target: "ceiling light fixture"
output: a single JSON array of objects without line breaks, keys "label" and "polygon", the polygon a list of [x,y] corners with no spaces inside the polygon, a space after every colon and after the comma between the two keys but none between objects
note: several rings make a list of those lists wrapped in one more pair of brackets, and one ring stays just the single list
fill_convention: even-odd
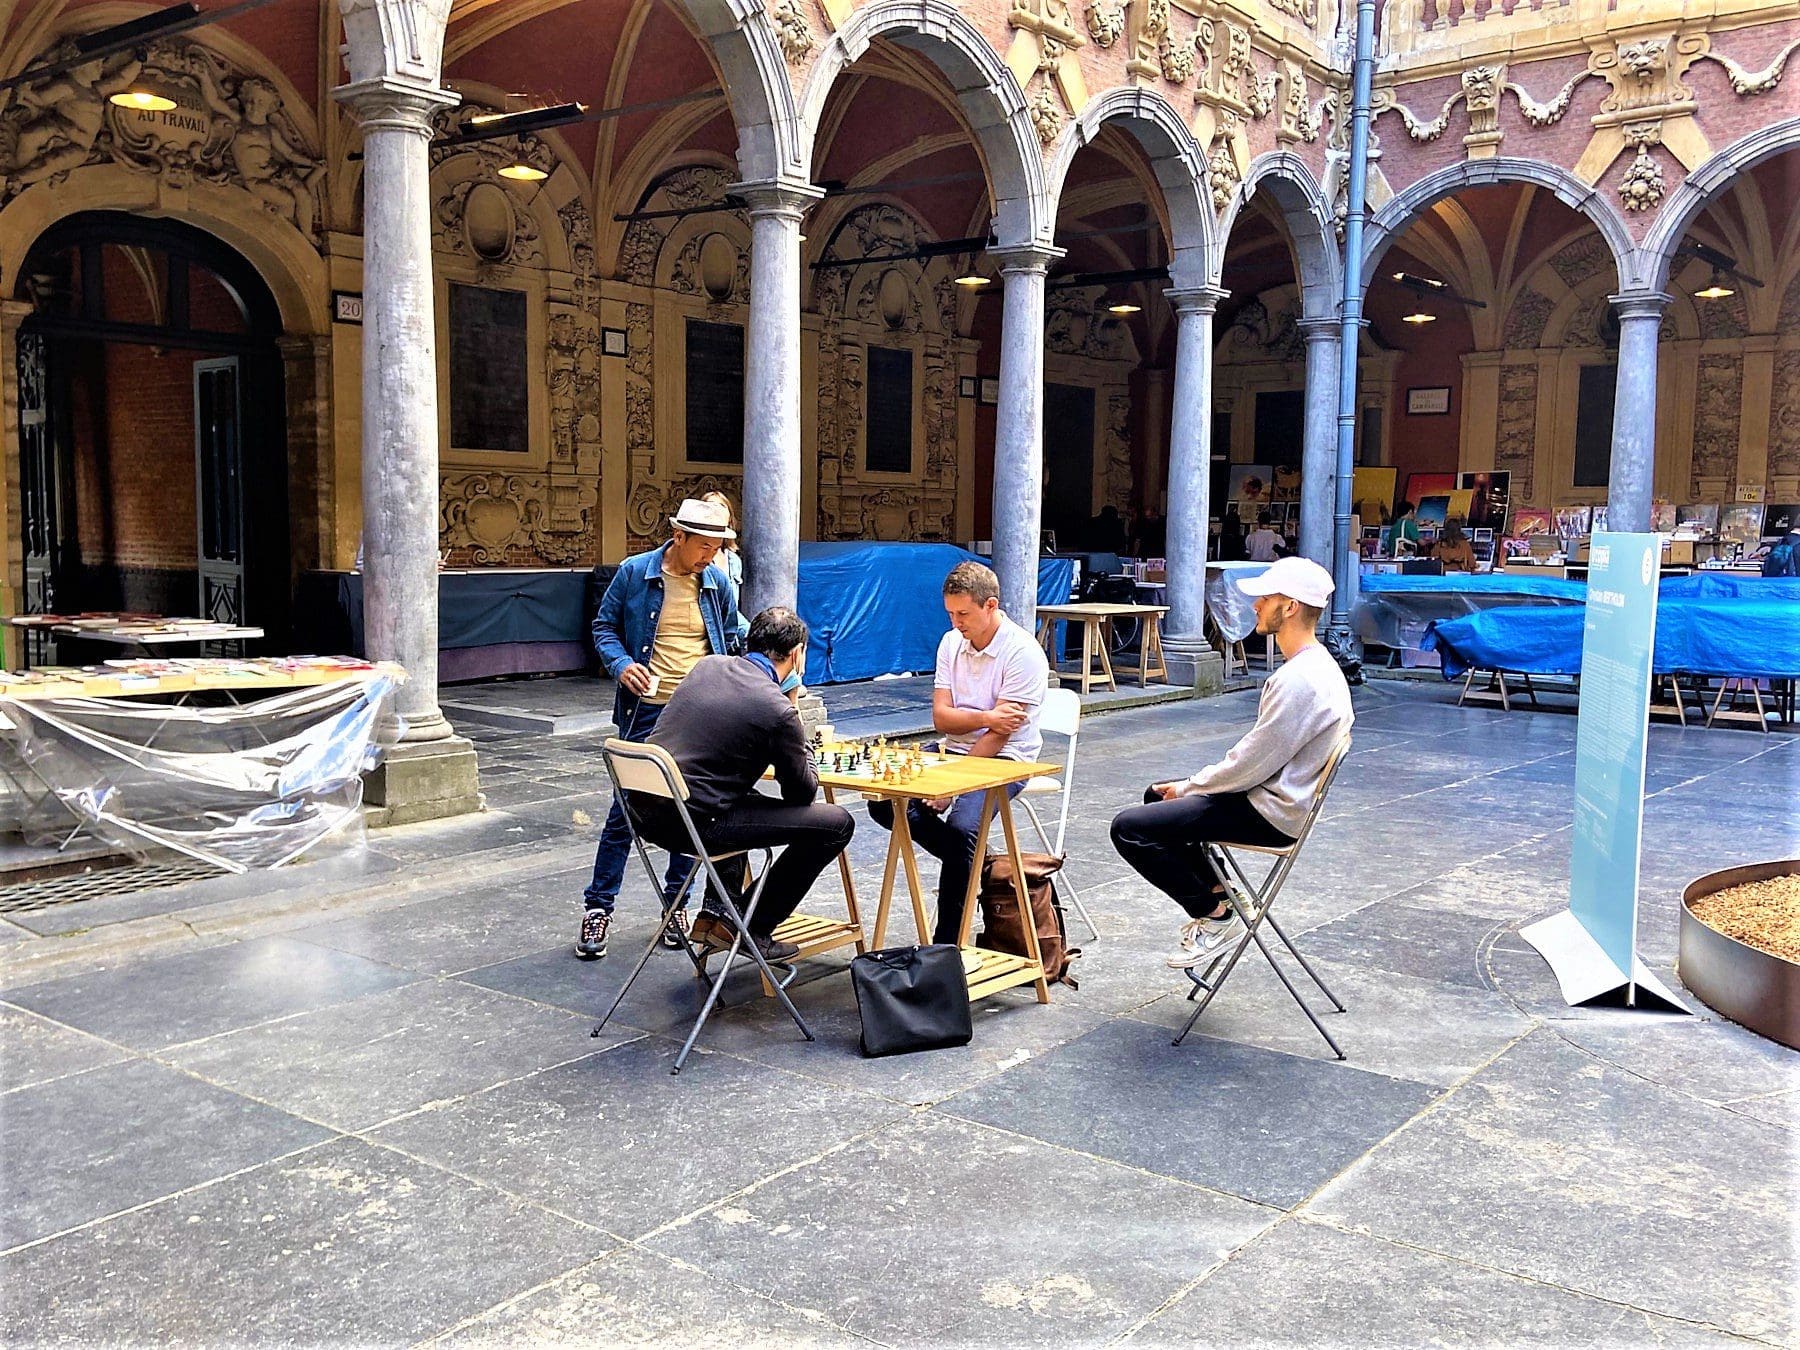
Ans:
[{"label": "ceiling light fixture", "polygon": [[1116,315],[1128,315],[1141,312],[1141,306],[1128,302],[1120,302],[1108,306],[1109,312]]},{"label": "ceiling light fixture", "polygon": [[524,182],[540,182],[549,176],[547,172],[533,165],[521,161],[517,161],[497,170],[499,176],[513,181]]},{"label": "ceiling light fixture", "polygon": [[1736,293],[1735,289],[1724,285],[1724,276],[1716,267],[1712,273],[1709,283],[1706,287],[1695,292],[1696,298],[1711,299],[1720,299],[1728,297]]},{"label": "ceiling light fixture", "polygon": [[133,88],[111,94],[108,101],[116,106],[139,112],[165,112],[174,110],[178,106],[175,100],[152,90],[141,88]]},{"label": "ceiling light fixture", "polygon": [[1404,316],[1402,321],[1414,325],[1422,325],[1437,321],[1437,316],[1420,311]]},{"label": "ceiling light fixture", "polygon": [[980,287],[989,284],[990,278],[977,274],[972,273],[954,278],[955,285],[971,288]]}]

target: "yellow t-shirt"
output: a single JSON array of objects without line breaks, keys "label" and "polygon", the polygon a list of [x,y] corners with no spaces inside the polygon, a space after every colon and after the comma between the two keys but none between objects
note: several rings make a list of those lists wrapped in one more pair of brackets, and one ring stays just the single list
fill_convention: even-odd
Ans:
[{"label": "yellow t-shirt", "polygon": [[664,597],[651,652],[650,673],[658,682],[655,693],[645,698],[645,702],[659,705],[667,702],[676,688],[698,661],[711,653],[699,603],[700,576],[678,575],[666,570],[662,574]]}]

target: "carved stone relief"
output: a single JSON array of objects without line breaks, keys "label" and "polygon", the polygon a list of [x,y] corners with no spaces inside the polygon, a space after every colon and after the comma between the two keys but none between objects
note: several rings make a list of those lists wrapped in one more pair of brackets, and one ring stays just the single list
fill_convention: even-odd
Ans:
[{"label": "carved stone relief", "polygon": [[1106,310],[1104,287],[1073,287],[1051,291],[1046,298],[1046,350],[1053,353],[1110,361],[1132,360],[1136,358],[1129,327]]},{"label": "carved stone relief", "polygon": [[1779,351],[1775,358],[1773,392],[1768,440],[1768,474],[1771,479],[1800,475],[1800,351]]},{"label": "carved stone relief", "polygon": [[[817,441],[819,539],[948,540],[953,527],[961,453],[958,424],[957,373],[952,346],[956,331],[957,298],[947,262],[908,261],[882,268],[830,269],[821,272],[813,293],[813,307],[820,316]],[[867,345],[887,337],[916,351],[924,444],[915,450],[922,468],[917,485],[868,478],[858,457],[866,411]],[[837,235],[832,252],[845,258],[908,251],[931,238],[914,217],[889,204],[870,204],[849,214]]]},{"label": "carved stone relief", "polygon": [[[1741,357],[1733,354],[1713,354],[1700,357],[1696,398],[1691,490],[1693,500],[1701,500],[1703,491],[1720,482],[1728,484],[1734,479],[1738,455],[1742,376]],[[1704,489],[1701,480],[1713,480]]]},{"label": "carved stone relief", "polygon": [[1590,232],[1577,238],[1560,250],[1549,261],[1549,265],[1567,287],[1574,289],[1603,270],[1610,270],[1613,265],[1610,249],[1603,238],[1596,232]]},{"label": "carved stone relief", "polygon": [[1130,401],[1128,393],[1112,393],[1105,401],[1105,420],[1103,432],[1104,474],[1104,493],[1101,505],[1111,505],[1124,517],[1129,518],[1133,481],[1129,427]]},{"label": "carved stone relief", "polygon": [[1538,291],[1527,289],[1519,294],[1510,307],[1504,327],[1503,344],[1506,349],[1519,350],[1535,348],[1541,344],[1545,324],[1554,308],[1553,302]]},{"label": "carved stone relief", "polygon": [[[241,69],[202,44],[174,37],[151,41],[145,47],[99,58],[59,74],[18,86],[0,112],[0,206],[37,182],[60,185],[72,171],[87,165],[116,164],[182,189],[197,181],[239,187],[310,238],[317,236],[318,196],[325,169],[319,149],[302,133],[273,81]],[[139,111],[110,104],[110,97],[129,88],[148,88],[173,100],[178,106],[167,112]],[[66,43],[45,55],[55,60],[75,53]]]},{"label": "carved stone relief", "polygon": [[1123,34],[1125,26],[1123,0],[1108,4],[1100,0],[1095,0],[1087,6],[1086,21],[1089,34],[1097,46],[1103,49],[1110,49]]},{"label": "carved stone relief", "polygon": [[1525,502],[1533,500],[1535,463],[1538,368],[1535,363],[1505,364],[1500,369],[1495,465],[1496,469],[1510,473],[1515,500]]},{"label": "carved stone relief", "polygon": [[813,47],[813,34],[797,0],[771,0],[770,14],[779,44],[789,63],[801,62]]},{"label": "carved stone relief", "polygon": [[[593,480],[557,482],[548,475],[481,471],[444,474],[440,499],[440,543],[478,565],[546,563],[568,566],[590,560],[585,544],[597,504],[597,490]],[[556,528],[549,516],[555,512],[578,519],[578,529]]]},{"label": "carved stone relief", "polygon": [[1699,322],[1700,336],[1704,339],[1732,339],[1746,337],[1749,332],[1749,317],[1742,290],[1731,296],[1699,301],[1695,306]]}]

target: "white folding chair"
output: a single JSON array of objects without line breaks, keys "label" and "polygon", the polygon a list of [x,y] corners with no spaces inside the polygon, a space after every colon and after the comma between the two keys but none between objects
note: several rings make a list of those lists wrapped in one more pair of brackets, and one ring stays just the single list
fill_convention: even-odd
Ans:
[{"label": "white folding chair", "polygon": [[[1224,984],[1253,940],[1286,989],[1341,1061],[1347,1056],[1283,971],[1259,930],[1266,923],[1339,1013],[1347,1010],[1306,960],[1270,912],[1322,810],[1329,788],[1350,748],[1351,739],[1347,734],[1334,746],[1326,762],[1319,789],[1298,836],[1290,846],[1274,847],[1227,843],[1207,844],[1204,854],[1245,930],[1228,951],[1223,951],[1202,970],[1191,969],[1185,972],[1194,986],[1187,997],[1192,1000],[1205,990],[1205,994],[1171,1044],[1179,1046]],[[1261,883],[1253,883],[1236,855],[1246,853],[1262,854],[1275,859]]]},{"label": "white folding chair", "polygon": [[[678,1074],[715,1006],[735,960],[744,948],[761,973],[765,988],[774,992],[807,1041],[815,1039],[785,990],[796,970],[786,965],[787,977],[780,980],[749,934],[748,926],[760,902],[773,854],[769,847],[708,853],[687,806],[688,790],[675,759],[661,746],[612,738],[604,743],[603,756],[617,799],[654,892],[660,890],[661,883],[632,802],[632,792],[669,801],[678,815],[692,847],[684,850],[700,862],[677,893],[667,904],[645,950],[608,1009],[590,1034],[598,1038],[653,954],[674,913],[685,901],[697,878],[704,874],[735,935],[716,978],[707,976],[704,959],[689,943],[688,954],[702,980],[710,978],[711,988],[671,1070]],[[740,858],[746,859],[747,901],[741,911],[717,872],[717,863]],[[747,860],[752,853],[761,853],[762,861],[752,881]]]},{"label": "white folding chair", "polygon": [[[1072,795],[1081,710],[1080,696],[1073,689],[1060,688],[1049,691],[1041,708],[1039,720],[1039,730],[1066,737],[1064,772],[1057,776],[1030,779],[1018,798],[1046,851],[1060,857],[1063,852]],[[1097,927],[1064,868],[1051,876],[1053,893],[1059,888],[1079,913],[1095,941],[1100,937]],[[1043,823],[1032,802],[1032,796],[1060,795],[1060,808],[1054,845],[1050,840]]]}]

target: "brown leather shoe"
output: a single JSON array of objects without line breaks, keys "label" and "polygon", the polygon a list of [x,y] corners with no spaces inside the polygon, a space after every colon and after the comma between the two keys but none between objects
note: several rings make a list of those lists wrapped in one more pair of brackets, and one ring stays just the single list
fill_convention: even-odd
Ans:
[{"label": "brown leather shoe", "polygon": [[690,940],[704,951],[719,952],[728,949],[733,941],[734,934],[728,922],[704,912],[693,919],[689,934]]}]

